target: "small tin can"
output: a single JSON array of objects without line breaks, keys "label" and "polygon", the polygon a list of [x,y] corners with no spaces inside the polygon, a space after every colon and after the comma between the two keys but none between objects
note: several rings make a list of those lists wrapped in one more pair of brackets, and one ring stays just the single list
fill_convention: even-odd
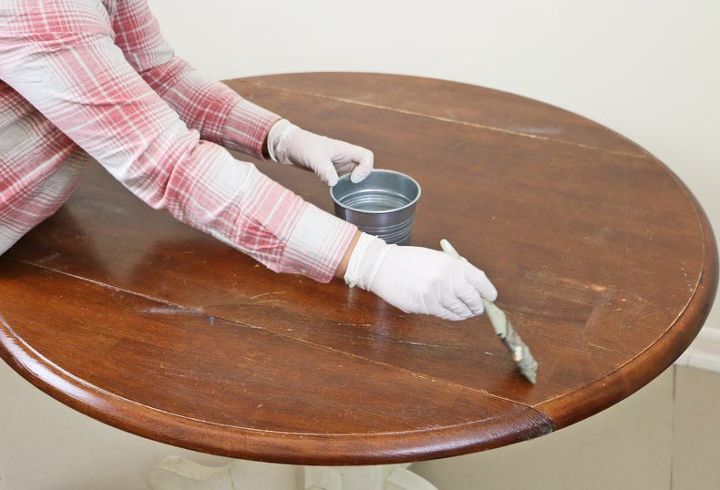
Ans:
[{"label": "small tin can", "polygon": [[356,225],[362,231],[379,237],[388,243],[406,245],[410,243],[416,206],[421,194],[421,187],[415,179],[400,172],[376,168],[366,179],[356,184],[351,182],[349,173],[339,178],[339,182],[330,190],[336,216]]}]

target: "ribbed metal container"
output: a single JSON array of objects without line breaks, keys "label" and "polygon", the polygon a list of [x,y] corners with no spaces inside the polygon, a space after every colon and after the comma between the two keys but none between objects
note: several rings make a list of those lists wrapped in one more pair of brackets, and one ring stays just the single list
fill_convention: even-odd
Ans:
[{"label": "ribbed metal container", "polygon": [[417,181],[405,174],[391,170],[375,169],[366,179],[356,185],[350,181],[349,174],[340,177],[339,182],[329,191],[334,203],[335,215],[355,225],[362,231],[380,237],[388,243],[406,245],[410,243],[416,205],[421,194],[421,188]]}]

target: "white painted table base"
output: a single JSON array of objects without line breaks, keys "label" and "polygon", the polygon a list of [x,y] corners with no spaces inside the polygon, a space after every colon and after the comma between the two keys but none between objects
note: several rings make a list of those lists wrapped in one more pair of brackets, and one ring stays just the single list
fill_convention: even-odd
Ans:
[{"label": "white painted table base", "polygon": [[300,466],[263,463],[241,460],[236,460],[226,465],[214,467],[201,465],[194,462],[169,455],[150,473],[150,479],[153,490],[337,490],[439,490],[434,485],[408,469],[409,464],[378,466],[350,466],[340,467]]}]

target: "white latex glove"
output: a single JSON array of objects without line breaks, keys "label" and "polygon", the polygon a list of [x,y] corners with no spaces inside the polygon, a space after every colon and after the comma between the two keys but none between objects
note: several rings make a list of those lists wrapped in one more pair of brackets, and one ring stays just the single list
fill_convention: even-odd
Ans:
[{"label": "white latex glove", "polygon": [[431,314],[449,320],[461,320],[484,313],[483,298],[493,302],[497,296],[497,290],[484,273],[467,261],[453,257],[443,252],[420,247],[389,245],[377,237],[362,233],[350,257],[344,278],[348,285],[360,287],[376,294],[389,303],[407,313]]},{"label": "white latex glove", "polygon": [[341,141],[318,135],[302,129],[283,119],[274,124],[268,135],[268,152],[272,160],[284,164],[290,164],[313,171],[319,176],[321,180],[331,186],[336,185],[339,175],[351,172],[351,182],[356,183],[362,181],[372,172],[374,163],[374,155],[370,150]]}]

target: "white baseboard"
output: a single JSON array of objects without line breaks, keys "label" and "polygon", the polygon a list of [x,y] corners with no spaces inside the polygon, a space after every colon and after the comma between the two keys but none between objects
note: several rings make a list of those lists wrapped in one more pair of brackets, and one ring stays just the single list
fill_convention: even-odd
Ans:
[{"label": "white baseboard", "polygon": [[684,365],[712,371],[720,372],[720,328],[704,327],[698,335],[695,340],[682,356],[677,360],[675,364],[680,365]]}]

